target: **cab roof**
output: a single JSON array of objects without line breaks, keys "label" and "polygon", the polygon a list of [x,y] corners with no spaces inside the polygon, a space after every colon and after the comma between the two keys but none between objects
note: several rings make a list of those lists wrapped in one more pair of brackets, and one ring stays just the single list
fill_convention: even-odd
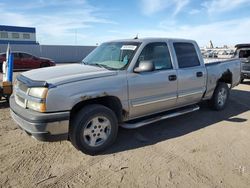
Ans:
[{"label": "cab roof", "polygon": [[250,47],[250,43],[246,43],[244,44],[238,44],[234,47],[238,49],[241,48],[249,48]]},{"label": "cab roof", "polygon": [[154,38],[150,37],[152,38],[144,38],[128,39],[123,39],[108,41],[109,42],[137,42],[141,43],[146,42],[162,42],[171,41],[175,42],[173,41],[180,42],[196,42],[193,40],[185,39],[169,38]]}]

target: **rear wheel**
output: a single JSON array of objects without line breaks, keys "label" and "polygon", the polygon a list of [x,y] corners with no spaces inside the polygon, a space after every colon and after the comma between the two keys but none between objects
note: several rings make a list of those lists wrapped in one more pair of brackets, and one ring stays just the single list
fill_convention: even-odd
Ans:
[{"label": "rear wheel", "polygon": [[225,108],[229,95],[229,89],[227,84],[222,82],[220,82],[215,89],[212,99],[211,98],[209,102],[211,107],[215,110],[220,111],[218,110],[223,110]]},{"label": "rear wheel", "polygon": [[88,105],[78,112],[74,118],[70,127],[70,140],[75,147],[85,153],[93,155],[100,152],[104,150],[112,144],[115,140],[117,136],[118,128],[118,124],[117,119],[113,111],[106,107],[101,105]]}]

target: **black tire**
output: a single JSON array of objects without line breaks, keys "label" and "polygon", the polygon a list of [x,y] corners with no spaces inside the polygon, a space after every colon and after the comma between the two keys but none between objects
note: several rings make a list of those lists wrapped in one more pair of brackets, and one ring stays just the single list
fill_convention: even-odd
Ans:
[{"label": "black tire", "polygon": [[[76,148],[87,154],[93,155],[98,153],[104,150],[108,147],[113,144],[117,136],[118,128],[118,122],[115,113],[110,109],[102,105],[92,104],[94,105],[88,105],[81,109],[76,115],[73,119],[71,125],[70,124],[69,137],[71,142],[74,146]],[[98,122],[101,123],[103,122],[99,122],[99,117],[102,117],[109,121],[109,128],[102,131],[103,130],[99,127],[95,128],[92,127],[93,122],[92,121],[93,119],[98,118]],[[103,133],[108,134],[105,141],[101,144],[97,146],[90,146],[94,134],[96,134],[96,143],[98,139],[102,139],[97,137],[98,132],[99,134],[98,136]],[[88,129],[92,131],[91,132],[90,135],[84,136],[84,131]],[[106,130],[109,133],[105,133]],[[91,128],[87,127],[91,126]]]},{"label": "black tire", "polygon": [[[227,84],[223,82],[219,82],[221,83],[218,83],[217,87],[216,87],[212,97],[209,102],[211,108],[215,110],[219,111],[224,109],[227,103],[229,96],[229,89]],[[225,97],[221,98],[222,93],[220,92],[224,91],[225,93],[222,95]]]},{"label": "black tire", "polygon": [[244,83],[244,78],[241,78],[241,79],[240,83]]},{"label": "black tire", "polygon": [[49,63],[41,63],[40,66],[40,68],[47,67],[51,66],[50,65]]}]

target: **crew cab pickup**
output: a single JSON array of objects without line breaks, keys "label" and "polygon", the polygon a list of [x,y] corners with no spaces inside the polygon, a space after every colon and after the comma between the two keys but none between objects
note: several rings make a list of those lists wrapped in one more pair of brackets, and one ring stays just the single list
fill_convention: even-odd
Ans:
[{"label": "crew cab pickup", "polygon": [[103,43],[88,55],[81,63],[40,69],[21,73],[17,78],[14,88],[14,92],[10,99],[11,115],[21,128],[31,135],[39,140],[49,141],[66,139],[70,140],[75,147],[85,153],[95,154],[105,149],[115,141],[119,126],[130,129],[140,127],[161,120],[198,110],[200,106],[196,105],[203,100],[208,100],[211,107],[216,110],[223,110],[228,100],[230,89],[239,84],[241,76],[241,62],[236,59],[220,62],[204,64],[200,50],[196,42],[191,40],[156,38],[145,38],[143,39],[119,40]]}]

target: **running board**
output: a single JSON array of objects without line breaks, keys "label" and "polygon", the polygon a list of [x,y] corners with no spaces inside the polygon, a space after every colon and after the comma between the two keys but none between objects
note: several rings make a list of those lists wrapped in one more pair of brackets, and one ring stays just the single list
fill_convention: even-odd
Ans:
[{"label": "running board", "polygon": [[137,128],[153,123],[163,120],[178,116],[189,113],[199,110],[201,108],[197,105],[192,105],[187,107],[168,112],[165,112],[167,113],[161,115],[157,115],[148,119],[145,119],[141,121],[136,121],[138,122],[132,123],[136,120],[125,122],[126,123],[119,125],[122,127],[128,129],[133,129]]}]

